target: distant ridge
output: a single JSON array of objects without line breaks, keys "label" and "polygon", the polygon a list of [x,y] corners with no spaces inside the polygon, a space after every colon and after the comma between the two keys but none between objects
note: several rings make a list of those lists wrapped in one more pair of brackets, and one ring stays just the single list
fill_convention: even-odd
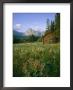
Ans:
[{"label": "distant ridge", "polygon": [[19,38],[32,35],[36,36],[40,36],[40,37],[45,33],[43,31],[39,31],[39,30],[36,31],[32,29],[29,29],[25,32],[20,32],[16,30],[13,30],[13,36],[19,37]]}]

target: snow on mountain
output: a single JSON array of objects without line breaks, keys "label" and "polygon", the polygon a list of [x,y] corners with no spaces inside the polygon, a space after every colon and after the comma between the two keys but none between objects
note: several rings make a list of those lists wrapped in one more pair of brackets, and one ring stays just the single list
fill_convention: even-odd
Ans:
[{"label": "snow on mountain", "polygon": [[17,37],[21,37],[34,35],[35,36],[40,36],[44,35],[44,31],[36,30],[36,31],[30,28],[31,29],[26,30],[28,31],[23,32],[19,32],[15,30],[13,30],[13,35]]},{"label": "snow on mountain", "polygon": [[32,29],[28,29],[25,33],[26,36],[32,35],[37,36],[42,36],[44,32],[39,31],[41,30],[36,30],[36,31]]}]

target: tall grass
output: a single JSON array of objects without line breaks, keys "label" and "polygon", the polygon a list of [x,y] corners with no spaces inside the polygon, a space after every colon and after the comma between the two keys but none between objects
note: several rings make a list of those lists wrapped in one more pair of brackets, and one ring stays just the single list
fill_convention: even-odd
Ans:
[{"label": "tall grass", "polygon": [[60,45],[58,44],[50,44],[44,45],[41,43],[26,43],[21,44],[14,44],[13,47],[13,76],[16,77],[59,77],[60,75]]}]

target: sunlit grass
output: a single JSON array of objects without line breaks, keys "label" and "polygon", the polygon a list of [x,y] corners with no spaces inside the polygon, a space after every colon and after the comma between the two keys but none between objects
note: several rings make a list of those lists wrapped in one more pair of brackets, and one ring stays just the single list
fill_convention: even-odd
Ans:
[{"label": "sunlit grass", "polygon": [[27,76],[32,77],[59,77],[60,75],[60,47],[59,43],[57,44],[48,44],[42,45],[44,44],[40,43],[36,42],[38,43],[28,43],[14,44],[13,47],[13,76],[18,77],[29,77]]}]

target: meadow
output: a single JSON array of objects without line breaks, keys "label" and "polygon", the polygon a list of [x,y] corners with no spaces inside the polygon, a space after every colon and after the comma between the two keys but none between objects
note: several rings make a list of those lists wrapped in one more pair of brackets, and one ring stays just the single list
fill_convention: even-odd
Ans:
[{"label": "meadow", "polygon": [[60,45],[59,43],[55,44],[46,44],[42,45],[44,44],[39,42],[36,42],[32,43],[25,43],[13,44],[13,76],[16,77],[59,77],[60,75]]}]

